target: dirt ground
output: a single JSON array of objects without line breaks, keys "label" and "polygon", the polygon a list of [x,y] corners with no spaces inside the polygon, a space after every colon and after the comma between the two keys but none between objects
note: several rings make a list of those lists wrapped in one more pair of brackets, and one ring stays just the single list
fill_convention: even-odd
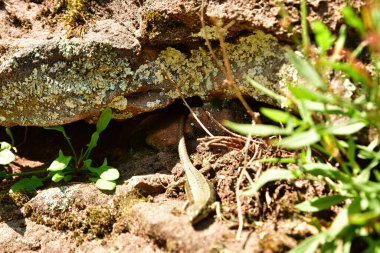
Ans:
[{"label": "dirt ground", "polygon": [[[253,139],[248,149],[244,147],[247,140],[227,134],[207,117],[204,111],[209,111],[218,121],[225,117],[240,122],[248,119],[236,100],[219,104],[208,104],[195,109],[204,123],[216,137],[206,136],[190,115],[187,120],[186,133],[187,145],[195,167],[206,169],[205,175],[214,184],[222,209],[223,221],[216,219],[213,214],[195,226],[191,226],[181,208],[186,198],[181,184],[167,192],[168,185],[181,180],[183,169],[177,154],[178,117],[187,112],[179,102],[166,109],[121,122],[112,122],[100,139],[99,145],[94,151],[92,158],[99,165],[106,156],[109,163],[119,169],[121,176],[116,191],[112,193],[101,192],[85,178],[76,178],[70,183],[55,184],[47,181],[44,187],[33,193],[8,194],[8,188],[14,180],[3,180],[1,184],[0,231],[0,252],[286,252],[307,236],[318,232],[310,223],[312,216],[305,215],[294,208],[294,204],[313,197],[330,193],[324,185],[307,181],[278,182],[265,186],[257,197],[240,197],[238,207],[235,190],[249,186],[249,180],[240,175],[245,169],[253,180],[259,172],[269,167],[265,165],[248,165],[251,158],[287,156],[292,158],[295,154],[273,148],[268,140]],[[17,127],[12,129],[18,151],[16,161],[5,170],[16,172],[46,168],[61,148],[66,154],[70,152],[62,136],[58,133],[38,128]],[[84,121],[64,126],[77,149],[86,144],[95,126]],[[333,211],[315,214],[321,223],[328,224]],[[238,241],[239,209],[241,213],[243,230]],[[0,140],[6,140],[5,131],[1,131]]]}]

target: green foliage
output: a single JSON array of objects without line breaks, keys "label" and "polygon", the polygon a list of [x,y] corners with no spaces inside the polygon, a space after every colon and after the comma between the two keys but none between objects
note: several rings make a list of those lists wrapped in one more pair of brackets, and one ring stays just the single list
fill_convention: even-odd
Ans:
[{"label": "green foliage", "polygon": [[251,188],[251,189],[246,191],[241,194],[244,196],[252,196],[256,194],[260,188],[269,182],[279,180],[293,180],[297,178],[295,174],[292,171],[284,169],[273,169],[263,172],[262,174],[254,184]]},{"label": "green foliage", "polygon": [[72,144],[63,127],[59,126],[46,128],[46,129],[60,131],[68,143],[73,153],[73,156],[65,156],[60,149],[58,157],[59,158],[55,159],[47,170],[50,171],[49,177],[50,175],[55,183],[62,180],[69,181],[72,177],[72,173],[81,170],[86,170],[95,176],[94,180],[103,180],[102,183],[96,183],[97,187],[102,190],[114,190],[116,186],[116,181],[119,177],[119,173],[118,170],[107,165],[107,160],[104,161],[103,165],[97,168],[91,166],[92,161],[89,157],[92,151],[97,145],[100,135],[107,127],[112,118],[112,111],[110,108],[106,108],[101,114],[96,125],[96,131],[92,135],[85,151],[81,150],[79,157],[74,149]]},{"label": "green foliage", "polygon": [[361,34],[365,34],[365,29],[366,31],[364,24],[361,19],[362,18],[359,18],[352,7],[347,6],[343,8],[342,13],[343,16],[346,23],[350,26],[356,29]]},{"label": "green foliage", "polygon": [[297,69],[299,73],[307,82],[314,85],[312,86],[316,86],[323,89],[327,86],[326,85],[320,75],[314,67],[307,61],[296,54],[292,51],[288,49],[287,52],[287,56],[289,60]]},{"label": "green foliage", "polygon": [[14,161],[15,160],[15,156],[12,151],[12,147],[9,143],[5,142],[0,142],[0,165],[6,165]]},{"label": "green foliage", "polygon": [[104,190],[111,191],[115,189],[116,185],[116,180],[120,177],[120,173],[117,169],[113,167],[108,165],[106,158],[103,163],[100,167],[97,168],[91,167],[91,160],[89,159],[90,160],[86,160],[86,168],[91,172],[92,172],[95,177],[91,179],[93,180],[91,181],[96,181],[96,187],[102,190]]},{"label": "green foliage", "polygon": [[[353,240],[362,240],[367,247],[366,252],[380,252],[380,244],[377,239],[380,235],[380,172],[376,169],[380,162],[380,134],[380,92],[379,88],[380,66],[380,9],[379,5],[367,6],[362,10],[363,17],[359,18],[352,7],[343,8],[342,13],[347,24],[357,30],[363,40],[352,52],[344,48],[346,37],[346,29],[343,25],[335,37],[324,24],[318,21],[311,23],[311,29],[315,36],[315,46],[310,46],[310,41],[307,36],[306,7],[305,1],[301,1],[304,55],[288,50],[287,55],[289,60],[295,67],[303,80],[298,83],[288,85],[289,92],[287,96],[274,93],[247,76],[247,80],[251,85],[289,108],[288,112],[268,108],[262,109],[260,113],[276,123],[272,125],[262,124],[239,124],[225,121],[227,127],[242,134],[265,137],[271,137],[272,143],[286,149],[294,149],[297,155],[291,170],[273,167],[263,172],[253,185],[240,194],[247,196],[253,196],[267,183],[278,180],[294,180],[299,178],[325,182],[335,194],[319,197],[300,203],[295,207],[304,212],[317,212],[339,204],[343,207],[328,228],[322,229],[318,224],[320,233],[306,239],[290,252],[316,252],[319,247],[320,252],[350,252]],[[364,132],[370,130],[374,133],[366,144]],[[264,159],[257,162],[282,162],[281,158]],[[358,58],[367,59],[366,63],[361,62]],[[311,157],[312,152],[316,157]],[[275,136],[279,136],[276,141]]]},{"label": "green foliage", "polygon": [[71,156],[65,156],[61,150],[59,150],[59,154],[58,156],[51,164],[47,169],[47,171],[51,172],[49,174],[52,178],[53,183],[54,182],[58,182],[62,180],[63,178],[66,182],[72,179],[71,178],[72,169],[67,169],[72,158]]},{"label": "green foliage", "polygon": [[317,20],[318,21],[313,22],[312,25],[312,30],[315,35],[315,39],[318,46],[321,49],[320,54],[322,55],[326,54],[327,50],[332,46],[334,40],[330,31],[326,25],[325,25],[321,22]]},{"label": "green foliage", "polygon": [[[116,182],[120,175],[117,169],[107,165],[107,160],[99,167],[91,167],[92,161],[89,157],[92,151],[97,145],[100,135],[107,127],[112,118],[112,111],[110,108],[106,108],[101,114],[96,125],[96,130],[92,135],[90,141],[87,145],[85,151],[82,149],[78,155],[73,146],[69,137],[62,126],[45,127],[45,129],[61,132],[68,144],[73,154],[66,156],[60,149],[58,156],[50,165],[47,169],[34,172],[37,174],[49,172],[47,178],[40,178],[33,176],[30,178],[24,178],[15,183],[11,188],[12,191],[18,191],[22,190],[31,191],[43,185],[43,181],[50,178],[54,182],[59,182],[63,180],[67,182],[72,179],[74,174],[78,174],[84,172],[90,173],[91,176],[93,176],[92,180],[96,181],[96,185],[99,189],[111,191],[115,189],[116,185]],[[10,144],[4,146],[4,158],[4,162],[11,162],[10,149]],[[17,174],[19,177],[30,173],[26,172]],[[3,147],[0,152],[0,163],[1,165]],[[9,177],[16,174],[4,174],[3,177]]]},{"label": "green foliage", "polygon": [[42,186],[43,186],[43,179],[40,178],[36,176],[33,176],[29,178],[24,178],[16,182],[16,183],[11,186],[10,192],[27,191],[33,191],[38,188]]},{"label": "green foliage", "polygon": [[321,211],[330,207],[338,204],[347,199],[347,197],[346,196],[336,195],[331,195],[333,196],[319,197],[318,197],[308,201],[305,201],[297,205],[296,204],[296,208],[302,211],[307,212],[316,212]]}]

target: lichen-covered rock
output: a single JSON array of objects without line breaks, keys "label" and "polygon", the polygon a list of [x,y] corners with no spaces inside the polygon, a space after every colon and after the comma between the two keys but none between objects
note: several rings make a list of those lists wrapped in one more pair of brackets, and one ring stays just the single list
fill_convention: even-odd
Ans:
[{"label": "lichen-covered rock", "polygon": [[[164,107],[180,96],[171,82],[165,78],[166,72],[177,82],[185,96],[198,96],[204,99],[214,97],[231,98],[235,95],[223,82],[224,76],[212,59],[209,52],[202,48],[194,49],[186,54],[172,47],[167,48],[157,52],[158,56],[153,60],[135,67],[125,51],[120,53],[108,43],[96,42],[78,43],[67,40],[60,41],[22,50],[3,61],[0,67],[0,82],[1,86],[0,103],[0,125],[53,125],[66,123],[95,116],[105,107],[114,108],[114,118],[125,119],[140,113]],[[278,92],[283,89],[286,78],[292,76],[293,69],[287,64],[283,51],[274,37],[258,31],[248,36],[239,38],[236,43],[227,44],[227,48],[237,82],[243,93],[261,101],[273,103],[270,99],[266,98],[245,81],[244,76],[248,74],[265,86]]]},{"label": "lichen-covered rock", "polygon": [[[217,98],[232,98],[235,94],[223,82],[225,78],[204,45],[203,34],[198,15],[200,11],[200,1],[191,0],[183,1],[146,1],[140,5],[137,1],[114,0],[102,4],[81,2],[80,9],[70,6],[56,6],[50,0],[39,3],[13,0],[0,7],[0,125],[6,126],[21,125],[31,125],[42,126],[63,124],[97,116],[104,107],[114,108],[114,118],[125,119],[141,113],[165,107],[179,97],[172,83],[165,78],[167,73],[177,82],[186,97],[198,96],[204,99]],[[297,78],[294,69],[287,64],[282,46],[272,34],[286,39],[289,34],[277,18],[281,10],[276,1],[252,1],[231,0],[222,2],[209,0],[205,12],[208,31],[212,40],[214,30],[208,17],[220,18],[226,23],[232,20],[236,22],[229,28],[227,49],[236,81],[243,94],[263,102],[275,104],[271,99],[263,95],[246,82],[244,76],[248,75],[263,85],[277,92],[283,92],[287,81]],[[334,29],[341,18],[335,13],[343,5],[343,1],[308,1],[311,17],[322,19]],[[288,1],[283,6],[291,15],[290,23],[298,30],[298,2]],[[220,51],[216,50],[218,61],[223,62]],[[362,1],[354,1],[357,6]],[[60,12],[58,8],[67,8]],[[73,34],[79,36],[72,39]],[[73,12],[78,14],[75,19]]]}]

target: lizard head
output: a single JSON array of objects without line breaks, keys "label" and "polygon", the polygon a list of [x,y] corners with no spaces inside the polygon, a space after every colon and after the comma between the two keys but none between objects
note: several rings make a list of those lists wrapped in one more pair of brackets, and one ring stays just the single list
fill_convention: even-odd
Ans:
[{"label": "lizard head", "polygon": [[192,224],[196,224],[197,223],[203,219],[207,217],[210,211],[209,208],[204,205],[201,205],[193,204],[186,209],[186,212],[189,218],[189,220]]}]

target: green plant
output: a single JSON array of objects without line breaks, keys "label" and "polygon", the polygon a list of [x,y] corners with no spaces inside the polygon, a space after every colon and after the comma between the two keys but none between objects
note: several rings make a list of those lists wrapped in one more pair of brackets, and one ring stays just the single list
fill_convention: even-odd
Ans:
[{"label": "green plant", "polygon": [[[323,23],[316,21],[310,25],[315,37],[316,47],[311,46],[307,33],[307,27],[303,27],[303,56],[288,49],[287,56],[302,78],[302,82],[287,85],[290,93],[286,96],[272,92],[247,76],[247,81],[267,95],[288,106],[289,111],[262,108],[261,113],[276,124],[262,124],[250,125],[225,122],[226,126],[242,134],[265,137],[270,136],[281,136],[272,143],[282,148],[295,150],[298,156],[293,159],[286,159],[286,163],[292,162],[296,165],[290,169],[278,169],[274,167],[262,173],[252,187],[242,192],[242,195],[255,196],[261,187],[271,181],[305,179],[323,181],[333,190],[334,194],[305,201],[295,206],[300,210],[307,212],[317,212],[341,203],[342,208],[328,228],[323,228],[318,224],[319,233],[306,239],[290,252],[315,252],[319,247],[322,252],[351,252],[353,240],[359,239],[364,242],[364,252],[380,252],[380,243],[377,239],[380,235],[380,173],[377,169],[380,161],[379,145],[380,115],[380,92],[379,88],[380,66],[380,3],[376,2],[362,10],[363,17],[359,18],[350,6],[343,9],[342,14],[347,24],[355,29],[361,35],[362,41],[354,50],[345,49],[346,27],[342,26],[336,38]],[[302,12],[303,25],[306,26],[306,9],[304,6]],[[366,131],[372,133],[368,141],[363,141]],[[367,64],[360,61],[359,57],[367,61]],[[263,159],[255,162],[269,162]]]},{"label": "green plant", "polygon": [[[92,135],[86,149],[82,149],[78,155],[73,146],[68,135],[62,126],[45,127],[45,129],[58,131],[62,133],[68,144],[71,150],[72,154],[67,156],[60,149],[58,156],[50,165],[47,169],[29,172],[29,174],[39,174],[48,172],[48,174],[45,178],[41,178],[34,175],[29,178],[24,178],[15,183],[11,188],[11,191],[28,190],[28,191],[33,190],[43,185],[43,181],[49,178],[54,182],[59,182],[63,180],[66,182],[72,180],[73,176],[85,172],[90,173],[92,177],[90,180],[96,182],[96,187],[102,190],[107,190],[111,191],[115,189],[116,185],[116,181],[120,175],[118,170],[108,165],[106,158],[100,167],[92,167],[92,160],[89,158],[92,151],[97,145],[100,134],[106,129],[112,117],[112,110],[107,107],[101,114],[97,122],[95,131]],[[26,175],[27,171],[23,173],[11,174],[21,176]]]},{"label": "green plant", "polygon": [[89,157],[92,151],[96,147],[100,135],[107,127],[112,117],[112,110],[109,107],[102,112],[96,125],[96,131],[93,133],[85,151],[82,149],[79,155],[76,152],[70,140],[63,127],[61,126],[46,127],[45,129],[58,131],[62,133],[68,144],[72,152],[72,156],[65,156],[60,149],[58,156],[47,169],[53,181],[56,182],[63,180],[67,182],[71,180],[74,173],[78,173],[81,170],[87,170],[95,176],[90,180],[96,181],[96,186],[102,190],[114,190],[116,186],[116,181],[119,177],[119,173],[117,169],[107,165],[107,161],[105,158],[104,164],[96,168],[91,166],[92,161]]}]

